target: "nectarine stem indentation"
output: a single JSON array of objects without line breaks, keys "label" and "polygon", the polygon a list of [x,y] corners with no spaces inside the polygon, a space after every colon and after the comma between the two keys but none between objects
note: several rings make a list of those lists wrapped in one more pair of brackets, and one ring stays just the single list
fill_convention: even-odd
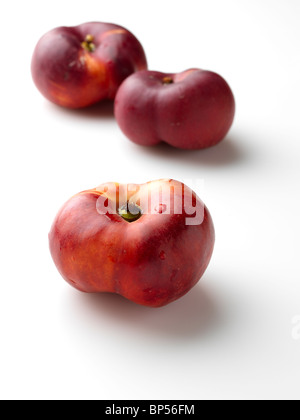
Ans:
[{"label": "nectarine stem indentation", "polygon": [[126,221],[130,223],[135,221],[139,219],[142,215],[142,211],[140,207],[135,203],[131,202],[127,202],[127,203],[120,207],[119,210],[119,215]]},{"label": "nectarine stem indentation", "polygon": [[89,34],[85,37],[85,41],[82,42],[81,45],[85,50],[89,52],[93,52],[95,49],[95,44],[93,43],[94,39],[95,38],[91,35]]},{"label": "nectarine stem indentation", "polygon": [[163,84],[167,84],[166,85],[174,83],[173,79],[171,78],[173,77],[167,76],[162,79]]}]

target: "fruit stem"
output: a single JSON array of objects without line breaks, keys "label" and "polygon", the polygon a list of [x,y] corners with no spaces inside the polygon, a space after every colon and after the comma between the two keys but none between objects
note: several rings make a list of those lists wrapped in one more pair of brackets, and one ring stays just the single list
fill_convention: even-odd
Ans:
[{"label": "fruit stem", "polygon": [[126,221],[130,223],[135,221],[139,219],[142,215],[142,210],[136,203],[128,202],[126,204],[121,207],[120,207],[118,211],[120,216]]},{"label": "fruit stem", "polygon": [[174,83],[173,79],[171,79],[173,78],[169,76],[165,76],[162,80],[163,84],[167,85],[170,84]]},{"label": "fruit stem", "polygon": [[85,41],[82,42],[81,45],[85,50],[89,52],[93,52],[95,49],[95,44],[93,43],[94,39],[95,38],[91,35],[89,34],[85,37]]}]

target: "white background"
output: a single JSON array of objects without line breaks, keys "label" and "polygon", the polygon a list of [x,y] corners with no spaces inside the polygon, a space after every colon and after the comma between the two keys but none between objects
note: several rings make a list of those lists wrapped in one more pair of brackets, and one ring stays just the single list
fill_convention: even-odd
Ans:
[{"label": "white background", "polygon": [[[19,1],[1,2],[0,11],[1,58],[0,122],[1,138],[1,182],[0,397],[4,399],[283,399],[300,397],[300,344],[293,318],[300,314],[299,224],[300,112],[300,2],[296,0],[268,1],[157,1],[146,3],[142,1]],[[183,181],[204,179],[204,190],[198,192],[211,211],[216,231],[216,247],[211,263],[200,284],[181,300],[161,309],[143,308],[112,295],[85,295],[74,290],[61,279],[50,257],[47,234],[57,210],[73,194],[109,181],[141,182],[170,176]],[[237,109],[234,125],[225,141],[211,150],[185,152],[166,147],[142,148],[129,142],[120,131],[107,104],[83,111],[68,111],[48,103],[34,87],[30,73],[30,61],[35,44],[45,32],[59,25],[74,25],[93,20],[113,22],[129,28],[141,41],[147,54],[150,69],[175,72],[196,66],[218,72],[229,82],[235,94]]]}]

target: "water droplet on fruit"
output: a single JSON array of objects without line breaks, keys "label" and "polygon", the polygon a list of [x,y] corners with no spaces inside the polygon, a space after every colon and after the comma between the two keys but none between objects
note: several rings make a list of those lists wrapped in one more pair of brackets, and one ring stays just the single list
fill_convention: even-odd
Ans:
[{"label": "water droplet on fruit", "polygon": [[165,212],[167,208],[166,204],[161,204],[161,203],[157,205],[154,210],[156,211],[154,212],[161,214]]},{"label": "water droplet on fruit", "polygon": [[161,260],[165,260],[166,259],[166,255],[164,251],[161,251],[159,255],[159,256]]}]

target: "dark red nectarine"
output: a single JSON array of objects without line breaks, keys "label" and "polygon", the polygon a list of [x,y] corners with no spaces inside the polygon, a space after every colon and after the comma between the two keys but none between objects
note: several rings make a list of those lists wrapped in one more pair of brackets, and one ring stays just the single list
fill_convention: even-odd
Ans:
[{"label": "dark red nectarine", "polygon": [[163,141],[178,148],[187,149],[201,149],[215,145],[225,137],[232,124],[235,111],[235,102],[231,89],[225,80],[219,75],[215,73],[198,69],[192,69],[176,74],[169,74],[152,71],[141,71],[132,75],[123,82],[117,93],[115,101],[115,116],[121,129],[128,138],[137,144],[149,146],[157,144]]},{"label": "dark red nectarine", "polygon": [[72,108],[77,108],[89,106],[103,99],[114,99],[117,90],[123,80],[135,71],[146,69],[147,63],[144,51],[140,43],[135,36],[126,29],[115,24],[92,22],[73,27],[59,27],[45,34],[38,43],[35,49],[32,60],[32,76],[37,87],[47,99],[61,106]]}]

